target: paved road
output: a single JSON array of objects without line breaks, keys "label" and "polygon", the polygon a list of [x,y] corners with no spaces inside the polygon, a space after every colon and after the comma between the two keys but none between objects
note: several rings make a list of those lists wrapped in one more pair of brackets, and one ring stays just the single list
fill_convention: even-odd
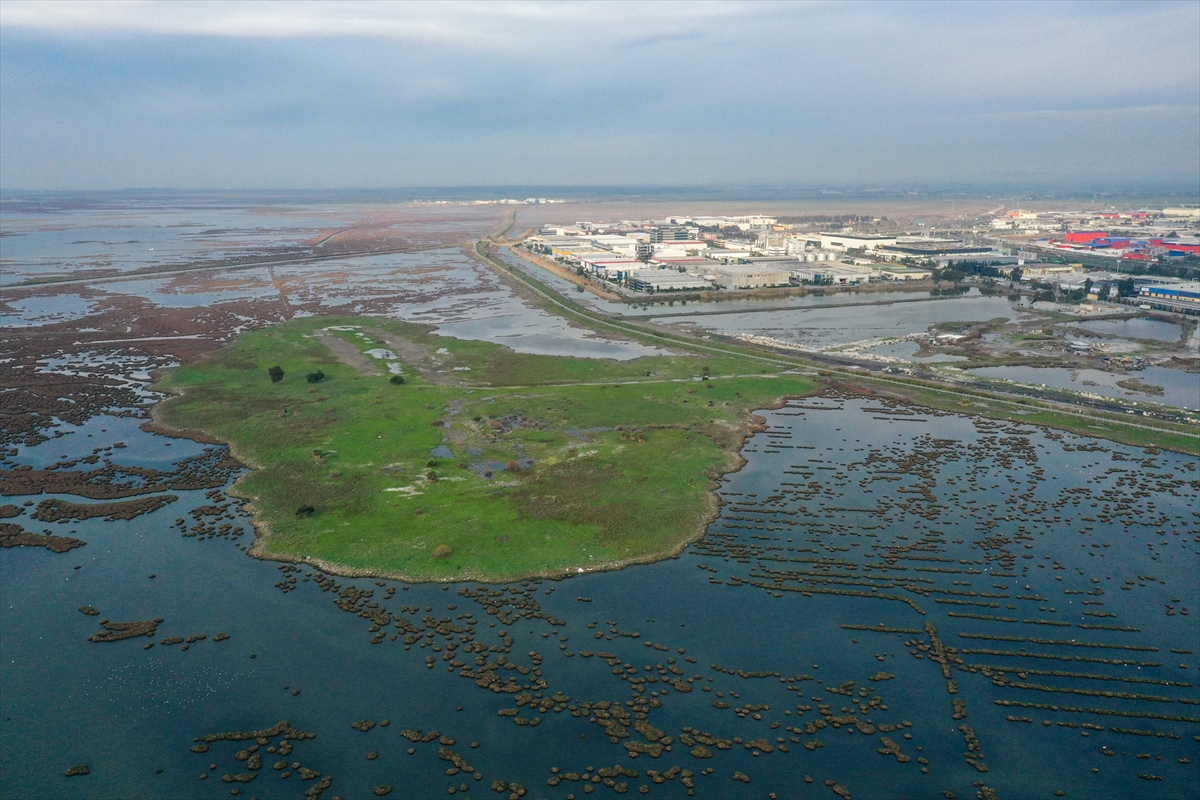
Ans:
[{"label": "paved road", "polygon": [[1183,433],[1178,430],[1107,416],[1097,416],[1096,411],[1106,409],[1082,410],[1076,405],[1039,397],[1031,389],[1029,395],[1004,392],[988,387],[973,385],[960,388],[947,388],[931,385],[926,381],[896,379],[862,372],[865,367],[849,370],[843,364],[851,359],[835,359],[829,356],[812,358],[814,364],[801,359],[748,352],[743,348],[733,349],[706,341],[699,341],[683,332],[668,335],[648,327],[610,318],[567,301],[555,292],[536,283],[530,276],[492,256],[485,241],[476,242],[474,251],[481,259],[518,280],[542,299],[569,316],[582,317],[592,323],[638,337],[654,339],[670,345],[738,358],[748,358],[790,369],[811,369],[818,366],[842,378],[925,390],[962,398],[973,398],[1006,404],[1023,410],[1048,411],[1108,425],[1117,425],[1173,435]]}]

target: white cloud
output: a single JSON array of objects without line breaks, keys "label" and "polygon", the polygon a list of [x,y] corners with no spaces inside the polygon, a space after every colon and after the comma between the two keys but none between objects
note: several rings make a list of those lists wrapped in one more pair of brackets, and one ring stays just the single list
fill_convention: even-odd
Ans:
[{"label": "white cloud", "polygon": [[0,1],[4,158],[0,178],[4,185],[116,184],[341,185],[507,182],[694,182],[706,180],[823,180],[995,174],[1018,167],[1043,174],[1068,166],[1080,174],[1174,168],[1196,175],[1197,107],[1200,90],[1200,3],[1085,4],[1075,3],[361,3],[31,2]]},{"label": "white cloud", "polygon": [[489,46],[545,43],[541,35],[575,39],[582,37],[633,40],[671,34],[717,18],[744,16],[744,7],[728,2],[670,3],[450,2],[291,2],[220,2],[141,0],[6,0],[0,8],[0,26],[91,34],[111,32],[263,38],[357,38],[394,39],[428,43]]}]

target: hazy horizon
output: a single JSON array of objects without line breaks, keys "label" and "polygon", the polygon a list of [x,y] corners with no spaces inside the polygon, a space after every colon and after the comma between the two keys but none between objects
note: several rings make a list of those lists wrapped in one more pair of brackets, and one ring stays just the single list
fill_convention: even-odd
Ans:
[{"label": "hazy horizon", "polygon": [[94,3],[0,2],[0,184],[6,191],[131,189],[261,191],[596,187],[800,191],[929,188],[934,191],[1112,192],[1194,196],[1200,183],[1200,4],[1192,3],[515,3]]}]

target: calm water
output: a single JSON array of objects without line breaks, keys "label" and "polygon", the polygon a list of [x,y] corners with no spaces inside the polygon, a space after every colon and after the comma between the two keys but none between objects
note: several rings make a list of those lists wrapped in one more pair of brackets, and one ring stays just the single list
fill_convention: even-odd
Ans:
[{"label": "calm water", "polygon": [[1128,338],[1170,342],[1178,342],[1183,331],[1179,324],[1155,319],[1135,318],[1120,320],[1100,320],[1078,323],[1075,327],[1106,334]]},{"label": "calm water", "polygon": [[[676,560],[533,586],[531,596],[550,617],[505,625],[454,586],[401,585],[391,601],[371,579],[336,579],[375,592],[374,600],[407,618],[472,616],[475,640],[499,645],[501,629],[514,638],[508,658],[529,665],[528,651],[541,652],[545,693],[566,692],[572,705],[603,700],[624,703],[665,687],[661,680],[638,692],[588,649],[615,655],[644,677],[673,658],[695,690],[660,693],[647,721],[676,739],[671,752],[632,759],[586,716],[542,711],[539,726],[518,726],[498,711],[514,708],[513,696],[487,691],[399,641],[371,645],[368,620],[342,610],[301,571],[296,591],[280,591],[277,565],[250,559],[229,540],[185,538],[170,523],[208,500],[202,492],[177,492],[178,502],[132,521],[39,526],[87,540],[88,546],[60,555],[32,547],[1,550],[4,726],[3,797],[229,797],[222,775],[247,771],[232,755],[248,743],[216,743],[204,755],[189,752],[194,736],[221,731],[261,729],[283,719],[317,735],[286,758],[335,777],[328,796],[362,797],[385,782],[403,796],[440,797],[466,780],[469,797],[490,797],[492,780],[519,781],[535,796],[581,795],[579,783],[546,784],[551,775],[622,764],[640,775],[617,778],[661,798],[685,796],[680,777],[655,785],[645,770],[695,770],[696,794],[703,797],[829,796],[823,782],[833,779],[859,797],[970,795],[981,778],[1005,797],[1049,796],[1056,788],[1081,797],[1184,797],[1197,785],[1193,737],[1200,726],[1158,716],[1200,717],[1194,686],[1099,681],[1095,676],[1192,683],[1200,662],[1193,653],[1197,639],[1196,460],[952,415],[898,414],[861,400],[819,399],[764,413],[769,427],[746,444],[747,466],[721,484],[726,507],[708,537]],[[120,461],[158,466],[201,449],[99,418],[75,433],[17,454],[22,463],[39,464],[124,440]],[[164,617],[155,638],[208,634],[187,652],[141,639],[103,644],[86,641],[100,619],[137,620]],[[1010,683],[1137,693],[1167,698],[1152,702],[1018,688],[986,677],[978,666],[1055,670],[1093,678],[1008,674]],[[484,778],[448,777],[436,743],[413,745],[398,734],[403,729],[439,730]],[[995,649],[1015,655],[963,654],[954,696],[928,651],[927,621],[947,647]],[[297,775],[282,781],[265,752],[265,767],[244,792],[255,797],[296,797],[305,785]],[[693,758],[680,740],[686,727],[742,741],[708,759]],[[804,734],[804,725],[828,718],[852,714],[872,725],[912,725],[864,734],[849,723]],[[1133,651],[965,638],[960,633],[1134,646]],[[1147,719],[997,705],[997,700],[1152,714]],[[971,724],[990,771],[983,775],[968,763],[961,724]],[[1121,658],[1158,667],[1030,658],[1022,653]],[[892,738],[911,762],[880,754],[881,735]],[[882,633],[841,627],[879,624],[915,633]],[[363,718],[392,723],[363,733],[349,726]],[[743,746],[758,739],[789,748],[766,753]],[[84,762],[92,775],[65,779],[64,769]],[[954,720],[953,698],[963,701],[968,716]],[[1138,631],[1080,629],[1091,622]],[[76,610],[86,603],[102,612],[91,618]],[[742,678],[721,670],[779,674]],[[1010,618],[994,622],[950,613]]]},{"label": "calm water", "polygon": [[202,211],[109,209],[88,212],[56,213],[6,212],[4,223],[4,254],[0,264],[15,279],[93,269],[131,270],[141,267],[182,264],[199,257],[215,259],[243,256],[283,245],[298,245],[321,230],[345,226],[344,214],[315,215],[284,208],[269,210],[236,207],[224,209],[207,208]]},{"label": "calm water", "polygon": [[946,363],[969,360],[966,356],[938,353],[922,357],[915,355],[921,347],[917,342],[904,341],[880,345],[870,348],[865,351],[874,354],[895,357],[920,363]]},{"label": "calm water", "polygon": [[[1005,366],[972,369],[971,374],[1086,392],[1112,397],[1132,398],[1141,402],[1151,402],[1194,410],[1200,408],[1200,375],[1180,370],[1154,366],[1124,375],[1089,369],[1074,370],[1058,367]],[[1115,385],[1119,382],[1133,379],[1140,380],[1144,385],[1160,387],[1163,391],[1161,395],[1135,391]]]},{"label": "calm water", "polygon": [[[250,520],[236,505],[229,509],[234,537],[186,536],[173,522],[227,499],[218,491],[173,491],[179,499],[131,521],[37,522],[32,504],[67,495],[8,496],[24,513],[6,521],[88,542],[64,555],[32,547],[0,548],[0,699],[0,798],[24,798],[300,797],[321,779],[304,780],[294,761],[334,779],[324,797],[369,798],[374,786],[393,785],[395,797],[498,797],[492,782],[521,782],[531,797],[583,797],[582,783],[558,778],[619,765],[638,774],[607,777],[653,796],[709,798],[832,797],[827,780],[848,788],[854,798],[973,796],[981,779],[1004,797],[1191,797],[1198,783],[1194,737],[1200,734],[1196,459],[957,415],[914,413],[865,400],[826,397],[763,413],[768,427],[745,446],[746,467],[721,482],[722,517],[679,559],[560,581],[507,586],[434,586],[336,577],[337,590],[311,569],[290,573],[247,556]],[[524,303],[503,281],[455,248],[308,265],[100,283],[7,303],[5,325],[41,325],[88,317],[128,297],[170,308],[226,311],[249,327],[285,314],[369,313],[427,322],[446,335],[487,339],[527,352],[631,358],[652,349],[601,338]],[[5,214],[4,269],[9,276],[103,266],[121,269],[282,244],[343,219],[333,207],[296,213],[209,210]],[[1005,300],[972,296],[846,309],[827,305],[878,300],[871,295],[790,298],[773,311],[744,314],[741,301],[705,305],[693,322],[824,344],[919,331],[938,321],[984,319],[1021,313]],[[8,465],[41,468],[123,442],[103,455],[115,464],[164,470],[206,451],[200,444],[141,432],[141,418],[102,415],[41,445],[10,448]],[[282,720],[314,735],[285,757],[261,749],[262,768],[234,757],[251,742],[215,742],[207,753],[190,752],[198,735],[263,729]],[[464,670],[485,671],[466,646],[478,644],[499,676],[529,681],[540,663],[542,711],[480,686]],[[123,381],[142,386],[156,360],[106,351],[45,357],[41,369],[79,371],[122,359]],[[373,643],[368,601],[433,638]],[[163,618],[154,637],[93,644],[101,620],[130,621]],[[449,774],[437,742],[411,744],[399,731],[436,728],[477,773]],[[515,598],[541,615],[506,620],[489,613],[478,588]],[[600,728],[596,702],[612,702],[654,727]],[[671,750],[629,758],[626,742],[649,748],[657,730],[672,738]],[[1176,392],[1179,388],[1151,368],[1131,375]],[[950,685],[935,657],[934,635],[947,653]],[[426,631],[428,615],[462,630]],[[364,719],[391,722],[362,733],[350,724]],[[201,634],[186,650],[161,640]],[[220,777],[250,772],[254,782],[228,784]],[[82,763],[92,774],[68,779],[63,771]],[[374,594],[351,605],[351,586]],[[429,222],[441,232],[467,222]],[[613,795],[601,778],[594,796]],[[706,742],[712,758],[691,755]]]},{"label": "calm water", "polygon": [[899,336],[923,332],[936,323],[955,321],[982,321],[998,318],[1012,319],[1019,313],[1012,302],[1000,297],[963,297],[932,299],[922,302],[828,308],[818,308],[662,318],[657,321],[691,325],[732,335],[743,333],[766,336],[818,347],[876,338]]}]

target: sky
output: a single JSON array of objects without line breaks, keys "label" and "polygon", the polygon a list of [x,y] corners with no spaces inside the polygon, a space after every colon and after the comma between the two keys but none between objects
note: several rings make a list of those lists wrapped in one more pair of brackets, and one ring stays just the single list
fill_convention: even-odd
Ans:
[{"label": "sky", "polygon": [[1012,184],[1193,189],[1200,185],[1200,2],[1070,3],[637,2],[561,3],[523,2],[65,2],[0,0],[0,189],[256,189],[522,185],[795,185]]}]

